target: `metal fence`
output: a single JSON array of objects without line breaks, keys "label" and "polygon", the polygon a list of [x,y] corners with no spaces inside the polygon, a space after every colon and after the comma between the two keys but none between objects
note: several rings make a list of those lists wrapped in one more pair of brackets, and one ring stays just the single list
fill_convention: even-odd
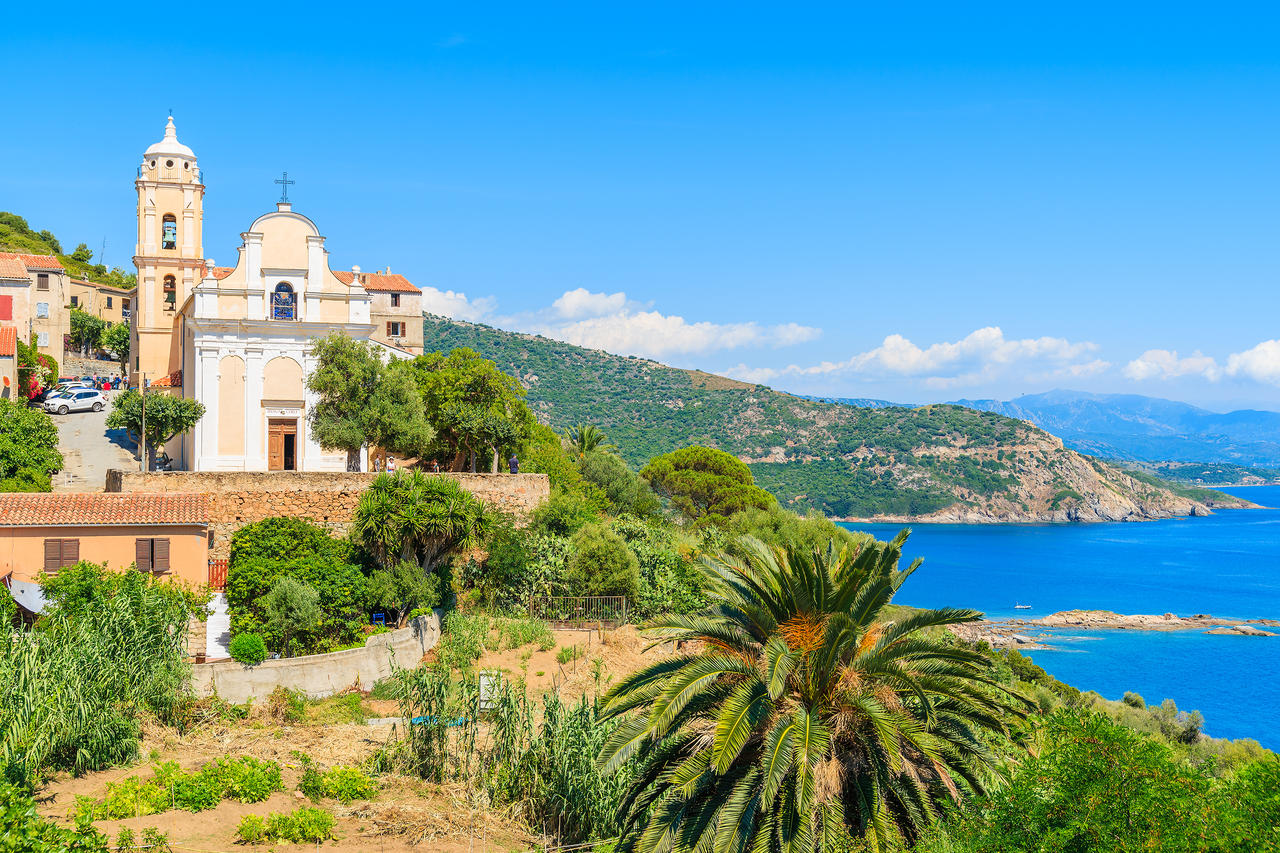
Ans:
[{"label": "metal fence", "polygon": [[529,617],[560,625],[582,625],[603,623],[618,625],[626,622],[628,617],[628,602],[626,596],[582,596],[578,597],[540,597],[529,599]]}]

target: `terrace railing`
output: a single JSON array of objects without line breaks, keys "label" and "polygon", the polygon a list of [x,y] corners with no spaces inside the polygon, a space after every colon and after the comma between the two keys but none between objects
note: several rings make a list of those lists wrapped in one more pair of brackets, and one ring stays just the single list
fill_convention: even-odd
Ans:
[{"label": "terrace railing", "polygon": [[529,600],[529,617],[561,626],[580,626],[600,624],[620,625],[626,622],[628,617],[628,599],[624,596],[572,596],[568,597],[534,597]]}]

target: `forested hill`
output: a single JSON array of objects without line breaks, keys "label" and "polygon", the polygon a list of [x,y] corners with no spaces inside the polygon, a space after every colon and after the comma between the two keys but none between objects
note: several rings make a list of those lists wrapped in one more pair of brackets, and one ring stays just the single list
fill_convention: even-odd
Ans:
[{"label": "forested hill", "polygon": [[710,374],[673,368],[642,358],[617,356],[552,340],[427,315],[425,322],[426,349],[448,350],[464,346],[478,351],[518,378],[529,391],[529,403],[540,419],[558,429],[583,422],[601,426],[631,464],[640,464],[655,455],[693,443],[719,447],[750,462],[758,481],[787,504],[799,508],[813,507],[835,517],[928,517],[940,520],[1092,520],[1159,517],[1203,511],[1207,505],[1228,505],[1234,500],[1216,493],[1186,489],[1118,469],[1063,448],[1060,441],[1026,422],[956,406],[858,408],[805,399]]},{"label": "forested hill", "polygon": [[0,251],[56,256],[72,277],[127,289],[136,285],[136,273],[117,268],[109,269],[101,263],[94,263],[94,252],[85,243],[81,243],[69,253],[64,253],[60,240],[48,230],[34,231],[25,218],[13,213],[0,211]]}]

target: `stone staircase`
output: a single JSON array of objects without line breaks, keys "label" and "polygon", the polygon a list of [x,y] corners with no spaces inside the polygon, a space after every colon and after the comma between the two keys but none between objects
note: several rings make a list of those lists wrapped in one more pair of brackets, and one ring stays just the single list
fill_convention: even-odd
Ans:
[{"label": "stone staircase", "polygon": [[230,641],[230,619],[225,592],[216,592],[208,605],[209,616],[206,625],[206,659],[211,661],[229,658],[228,645]]}]

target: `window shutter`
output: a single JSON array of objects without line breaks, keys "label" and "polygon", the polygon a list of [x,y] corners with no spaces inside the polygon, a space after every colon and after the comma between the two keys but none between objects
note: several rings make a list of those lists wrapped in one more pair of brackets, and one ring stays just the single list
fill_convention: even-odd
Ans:
[{"label": "window shutter", "polygon": [[151,543],[151,539],[138,538],[136,541],[135,557],[136,567],[139,571],[146,572],[152,572]]},{"label": "window shutter", "polygon": [[13,306],[13,295],[4,295],[0,297],[0,320],[12,320]]},{"label": "window shutter", "polygon": [[61,554],[61,540],[57,539],[44,539],[44,572],[55,572],[60,568]]},{"label": "window shutter", "polygon": [[170,550],[169,546],[170,542],[168,538],[157,538],[152,540],[153,546],[153,571],[158,574],[168,572],[170,568]]},{"label": "window shutter", "polygon": [[79,562],[79,539],[63,539],[61,542],[61,566],[72,566]]}]

